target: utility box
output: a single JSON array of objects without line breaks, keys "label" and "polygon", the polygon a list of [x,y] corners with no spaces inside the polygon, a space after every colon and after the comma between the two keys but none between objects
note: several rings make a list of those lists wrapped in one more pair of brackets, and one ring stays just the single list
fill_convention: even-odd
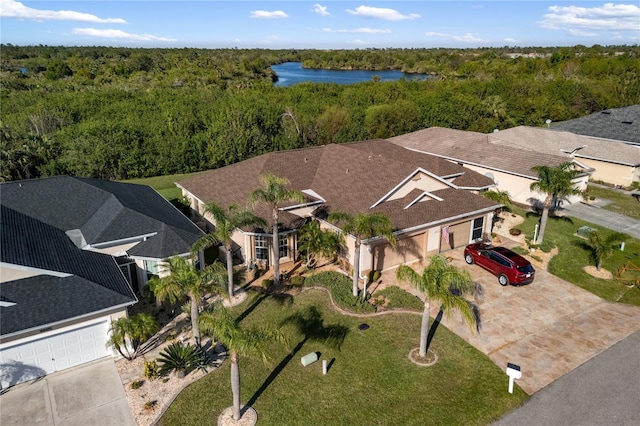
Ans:
[{"label": "utility box", "polygon": [[303,366],[307,366],[319,360],[318,353],[316,352],[311,352],[301,358],[301,362]]},{"label": "utility box", "polygon": [[588,239],[595,230],[596,229],[587,226],[583,226],[577,229],[577,235],[585,239]]}]

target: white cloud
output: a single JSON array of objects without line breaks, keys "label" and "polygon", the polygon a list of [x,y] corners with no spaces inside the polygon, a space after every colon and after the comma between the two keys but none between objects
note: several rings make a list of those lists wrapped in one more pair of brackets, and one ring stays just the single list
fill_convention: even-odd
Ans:
[{"label": "white cloud", "polygon": [[286,18],[290,17],[284,12],[282,11],[272,11],[256,10],[251,12],[250,18],[265,19],[275,19]]},{"label": "white cloud", "polygon": [[474,43],[483,42],[487,41],[478,37],[477,38],[477,34],[467,33],[465,35],[459,36],[453,36],[452,38],[457,41]]},{"label": "white cloud", "polygon": [[311,8],[311,12],[313,12],[323,16],[328,16],[332,15],[328,12],[328,8],[317,3],[315,4],[314,4],[312,10]]},{"label": "white cloud", "polygon": [[568,31],[571,35],[589,37],[593,37],[598,36],[598,33],[585,31],[577,29],[569,29]]},{"label": "white cloud", "polygon": [[452,37],[452,35],[444,33],[434,32],[426,32],[425,35],[429,37]]},{"label": "white cloud", "polygon": [[519,42],[515,39],[511,38],[505,38],[504,41],[508,43],[512,43],[515,44]]},{"label": "white cloud", "polygon": [[615,31],[629,31],[640,32],[640,6],[632,4],[621,4],[607,3],[601,6],[592,7],[564,6],[552,6],[548,9],[550,13],[544,15],[544,19],[538,22],[539,26],[548,29],[582,31],[608,30]]},{"label": "white cloud", "polygon": [[420,18],[420,14],[414,14],[404,15],[393,9],[385,8],[380,8],[361,5],[354,10],[346,9],[347,13],[357,16],[387,20],[395,21],[406,20],[411,20],[415,19]]},{"label": "white cloud", "polygon": [[347,33],[355,33],[378,34],[387,34],[391,33],[391,30],[385,29],[359,28],[357,29],[341,29],[323,28],[324,32]]},{"label": "white cloud", "polygon": [[79,28],[74,28],[72,32],[77,35],[85,35],[95,37],[115,39],[124,39],[132,41],[155,41],[172,42],[177,40],[172,38],[160,37],[148,34],[132,34],[120,30],[112,29]]},{"label": "white cloud", "polygon": [[66,10],[54,11],[56,10],[34,9],[26,6],[21,3],[14,0],[0,0],[0,17],[26,19],[44,21],[50,20],[73,21],[97,23],[122,24],[126,23],[125,19],[117,18],[100,18],[94,15],[80,12]]}]

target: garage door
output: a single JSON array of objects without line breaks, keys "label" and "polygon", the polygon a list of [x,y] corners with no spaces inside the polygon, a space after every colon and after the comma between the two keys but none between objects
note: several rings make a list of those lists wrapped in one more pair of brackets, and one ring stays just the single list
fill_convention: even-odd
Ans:
[{"label": "garage door", "polygon": [[59,371],[101,358],[112,355],[111,350],[106,347],[109,324],[106,319],[97,323],[90,324],[42,337],[2,349],[0,353],[0,362],[6,366],[23,364],[25,373],[21,378],[13,377],[11,385],[36,378],[41,375]]}]

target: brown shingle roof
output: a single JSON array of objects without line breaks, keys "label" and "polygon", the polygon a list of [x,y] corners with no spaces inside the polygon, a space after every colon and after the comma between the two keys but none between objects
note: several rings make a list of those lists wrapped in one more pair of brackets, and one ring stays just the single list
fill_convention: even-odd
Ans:
[{"label": "brown shingle roof", "polygon": [[530,169],[535,166],[544,165],[554,167],[567,161],[566,157],[541,153],[529,150],[507,146],[497,146],[489,142],[489,135],[481,133],[434,127],[394,137],[387,140],[406,148],[443,157],[455,161],[489,168],[536,179],[537,175]]},{"label": "brown shingle roof", "polygon": [[[432,156],[407,150],[384,140],[373,140],[349,144],[330,144],[326,146],[270,153],[248,160],[204,173],[181,181],[179,185],[203,201],[214,201],[221,205],[244,204],[253,190],[261,187],[259,180],[261,174],[268,172],[288,179],[293,189],[300,190],[311,189],[326,200],[325,206],[328,211],[342,211],[352,214],[366,211],[381,211],[387,213],[397,229],[402,229],[457,215],[463,212],[493,207],[497,204],[465,190],[452,188],[443,192],[446,197],[444,201],[432,201],[417,203],[409,209],[405,209],[411,200],[404,199],[385,202],[370,210],[372,206],[421,167],[438,176],[458,176],[453,180],[454,184],[462,182],[476,188],[489,187],[493,182],[488,178],[454,163]],[[283,223],[289,226],[295,226],[294,220],[299,218],[283,211]],[[256,213],[265,218],[270,218],[270,212],[263,206],[257,206]]]}]

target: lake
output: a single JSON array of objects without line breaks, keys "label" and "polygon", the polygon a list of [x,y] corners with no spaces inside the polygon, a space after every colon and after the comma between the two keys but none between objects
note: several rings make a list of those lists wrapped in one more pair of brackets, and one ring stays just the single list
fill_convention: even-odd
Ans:
[{"label": "lake", "polygon": [[413,74],[395,70],[370,71],[366,70],[338,70],[310,69],[302,68],[301,62],[288,62],[270,66],[278,77],[278,81],[273,85],[284,87],[306,82],[348,84],[353,84],[362,82],[371,81],[374,76],[378,76],[381,81],[395,81],[404,78],[410,80],[422,80],[435,77],[424,74]]}]

